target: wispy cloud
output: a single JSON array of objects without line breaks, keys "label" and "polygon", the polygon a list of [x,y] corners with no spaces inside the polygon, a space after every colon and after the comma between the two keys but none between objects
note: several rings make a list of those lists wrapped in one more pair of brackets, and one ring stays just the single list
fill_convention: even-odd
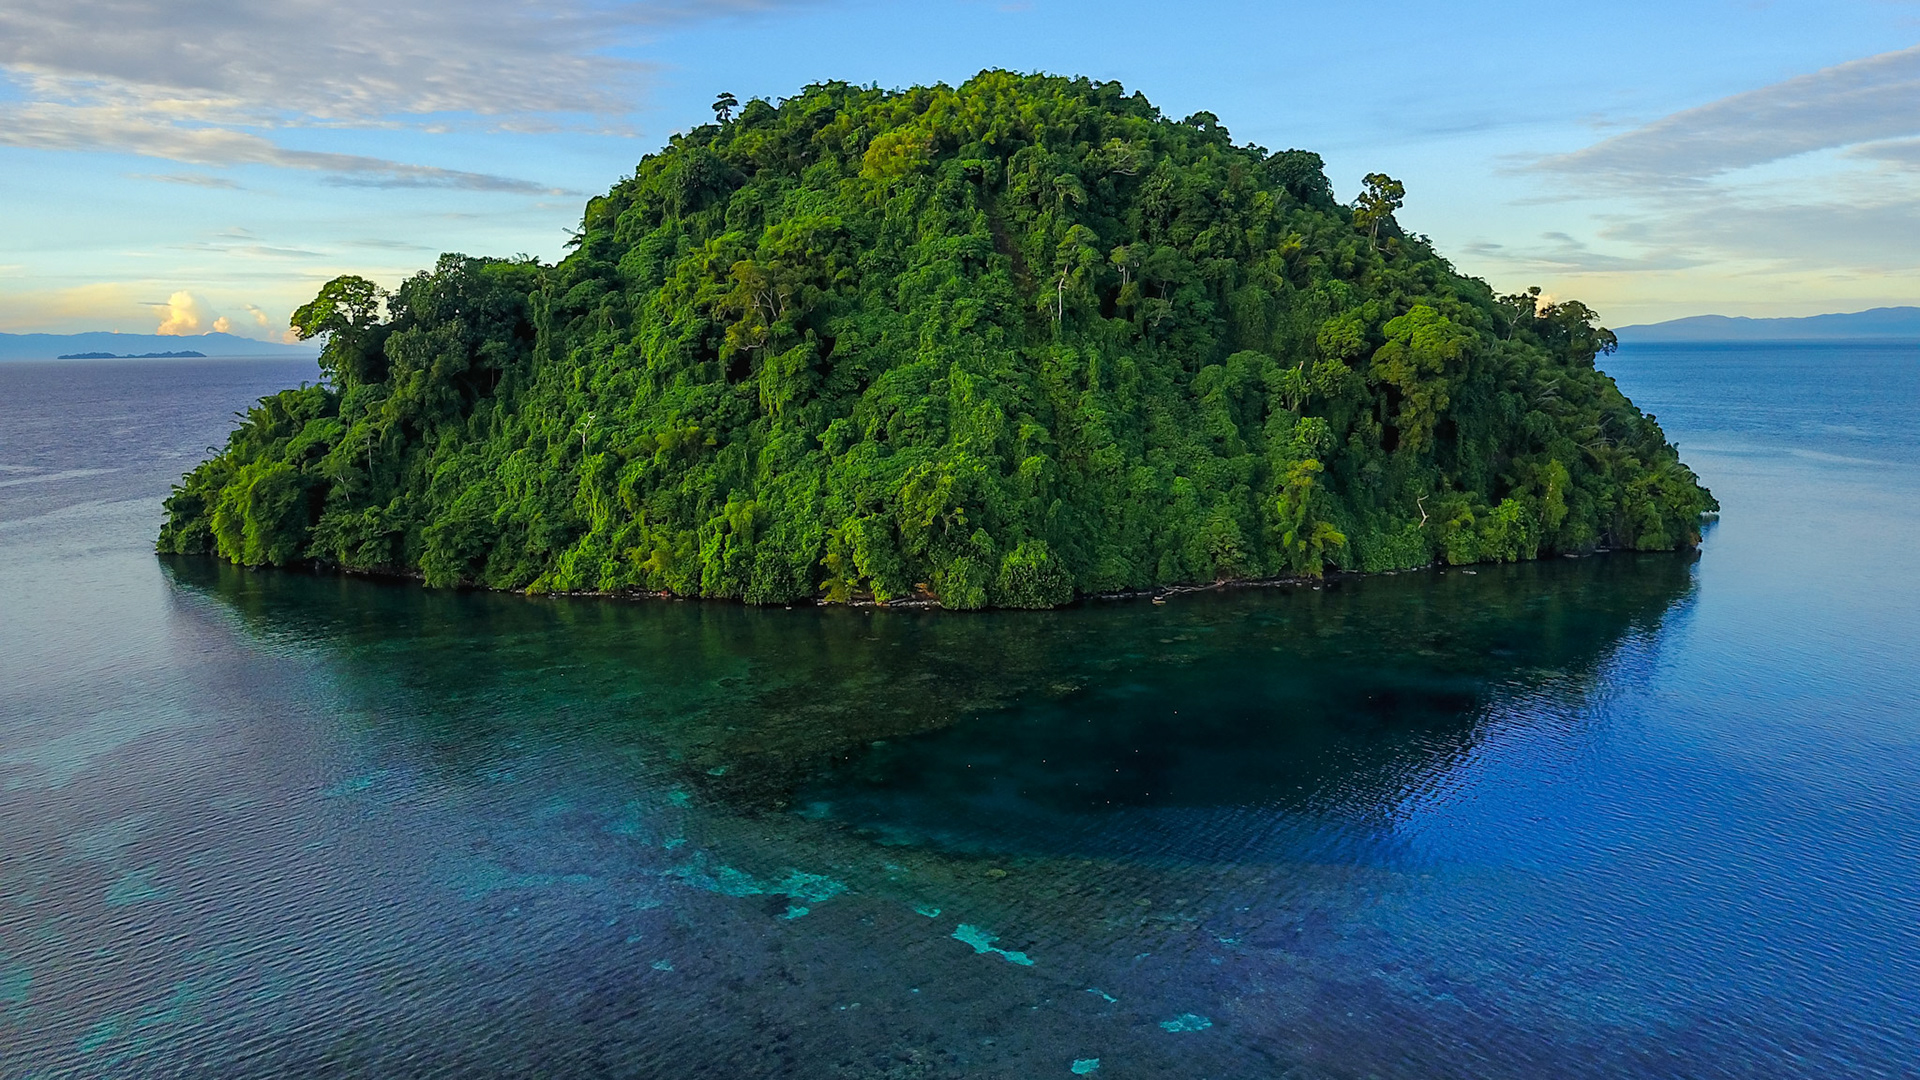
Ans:
[{"label": "wispy cloud", "polygon": [[1492,258],[1538,273],[1579,274],[1677,270],[1701,265],[1707,260],[1672,248],[1652,247],[1645,255],[1625,256],[1596,251],[1585,242],[1561,230],[1541,233],[1538,242],[1522,244],[1506,244],[1486,241],[1465,245],[1471,254]]},{"label": "wispy cloud", "polygon": [[155,174],[135,173],[129,174],[132,178],[150,180],[158,182],[227,190],[240,190],[240,185],[230,178],[198,173],[170,174]]},{"label": "wispy cloud", "polygon": [[1678,112],[1576,151],[1544,158],[1534,168],[1585,180],[1633,185],[1696,186],[1723,174],[1808,153],[1920,134],[1920,46],[1852,61]]},{"label": "wispy cloud", "polygon": [[286,148],[257,133],[216,126],[187,126],[158,119],[136,108],[116,105],[71,105],[36,102],[0,111],[0,144],[41,149],[122,152],[204,166],[264,165],[328,173],[342,179],[374,186],[438,187],[522,194],[565,194],[562,190],[522,179],[410,164],[372,157]]},{"label": "wispy cloud", "polygon": [[1859,160],[1890,164],[1909,168],[1920,167],[1920,139],[1899,139],[1872,143],[1852,147],[1846,153],[1848,157]]},{"label": "wispy cloud", "polygon": [[322,259],[331,257],[327,253],[299,248],[293,248],[256,244],[235,245],[223,244],[183,244],[176,247],[188,250],[209,251],[255,258],[298,259]]},{"label": "wispy cloud", "polygon": [[370,249],[406,252],[431,252],[435,250],[431,246],[413,242],[384,238],[363,238],[344,242],[346,246]]},{"label": "wispy cloud", "polygon": [[[24,100],[0,106],[0,144],[64,150],[120,151],[204,166],[263,165],[325,173],[336,183],[378,187],[440,187],[514,194],[572,194],[524,179],[289,147],[275,129],[318,126],[407,127],[425,131],[471,126],[518,130],[564,127],[620,128],[638,103],[649,67],[608,51],[674,24],[790,6],[803,0],[442,0],[279,0],[273,3],[179,3],[168,0],[6,0],[0,7],[0,67]],[[186,174],[154,177],[179,183],[222,186],[222,178]]]},{"label": "wispy cloud", "polygon": [[1912,243],[1920,224],[1920,46],[1851,61],[1670,114],[1575,151],[1541,158],[1524,169],[1551,181],[1553,200],[1567,207],[1584,201],[1592,214],[1587,243],[1564,233],[1547,233],[1540,244],[1480,252],[1489,257],[1542,272],[1587,275],[1716,267],[1718,273],[1832,278],[1905,275],[1920,271],[1920,251]]},{"label": "wispy cloud", "polygon": [[251,230],[240,227],[231,227],[214,234],[210,239],[176,245],[180,249],[235,254],[257,258],[310,259],[331,257],[325,252],[266,244]]},{"label": "wispy cloud", "polygon": [[1850,272],[1885,273],[1913,270],[1920,262],[1912,238],[1920,235],[1920,198],[1858,198],[1821,202],[1749,197],[1744,198],[1671,200],[1653,205],[1647,214],[1622,215],[1602,228],[1600,236],[1608,241],[1650,249],[1671,244],[1674,237],[1684,237],[1690,249],[1723,260],[1736,260],[1751,265],[1795,266]]},{"label": "wispy cloud", "polygon": [[0,65],[70,91],[110,92],[331,120],[364,121],[406,115],[465,113],[501,119],[547,114],[617,117],[631,110],[646,67],[605,51],[647,32],[678,23],[790,6],[777,0],[565,0],[537,5],[520,0],[278,0],[274,3],[177,3],[170,0],[9,0],[0,10]]}]

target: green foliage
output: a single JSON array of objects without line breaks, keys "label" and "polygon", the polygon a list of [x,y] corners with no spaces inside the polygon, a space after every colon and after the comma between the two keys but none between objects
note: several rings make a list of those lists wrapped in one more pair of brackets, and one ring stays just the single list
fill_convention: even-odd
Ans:
[{"label": "green foliage", "polygon": [[684,134],[587,207],[572,253],[556,265],[449,255],[387,295],[365,279],[337,278],[294,317],[298,334],[326,336],[326,384],[271,396],[247,414],[223,451],[188,475],[170,500],[159,546],[254,565],[301,562],[421,576],[428,584],[547,590],[646,590],[774,603],[934,596],[948,608],[1057,606],[1082,593],[1186,582],[1520,558],[1604,546],[1662,549],[1696,543],[1701,514],[1717,507],[1660,432],[1593,364],[1615,342],[1582,304],[1494,294],[1392,223],[1404,189],[1376,173],[1355,208],[1338,206],[1317,155],[1236,145],[1209,113],[1174,122],[1114,83],[986,72],[961,86],[889,91],[823,83],[783,102],[717,100],[715,123]]},{"label": "green foliage", "polygon": [[369,355],[377,351],[378,316],[386,295],[374,282],[357,276],[348,275],[336,278],[324,285],[316,298],[293,313],[289,325],[297,338],[306,340],[322,335],[329,336],[328,346],[323,350],[322,364],[335,381],[377,381],[384,377],[384,367],[367,365]]},{"label": "green foliage", "polygon": [[1370,240],[1377,241],[1380,225],[1391,218],[1392,212],[1404,204],[1405,189],[1402,183],[1382,173],[1373,173],[1363,177],[1363,189],[1356,201],[1353,217],[1354,225],[1368,228]]},{"label": "green foliage", "polygon": [[1051,552],[1045,541],[1029,540],[1008,553],[1001,564],[995,590],[1000,606],[1015,608],[1050,608],[1070,602],[1075,594],[1071,574]]}]

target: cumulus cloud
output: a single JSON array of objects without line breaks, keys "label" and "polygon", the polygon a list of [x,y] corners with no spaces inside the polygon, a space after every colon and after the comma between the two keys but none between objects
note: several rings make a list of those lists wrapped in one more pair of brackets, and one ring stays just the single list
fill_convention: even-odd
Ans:
[{"label": "cumulus cloud", "polygon": [[195,336],[210,332],[233,334],[272,340],[280,336],[273,333],[273,321],[264,309],[252,303],[242,304],[246,319],[240,319],[213,311],[207,302],[189,290],[176,290],[164,301],[149,301],[145,305],[154,310],[160,322],[153,332],[165,336]]},{"label": "cumulus cloud", "polygon": [[1541,170],[1590,179],[1631,184],[1696,185],[1726,173],[1813,152],[1920,134],[1920,46],[1852,61],[1678,112],[1574,152],[1548,157],[1536,165]]},{"label": "cumulus cloud", "polygon": [[205,304],[187,290],[175,291],[165,302],[154,302],[150,305],[158,310],[161,320],[154,333],[164,336],[188,336],[201,334],[209,323],[215,323],[215,329],[225,330],[217,323],[226,323],[225,319],[213,319]]}]

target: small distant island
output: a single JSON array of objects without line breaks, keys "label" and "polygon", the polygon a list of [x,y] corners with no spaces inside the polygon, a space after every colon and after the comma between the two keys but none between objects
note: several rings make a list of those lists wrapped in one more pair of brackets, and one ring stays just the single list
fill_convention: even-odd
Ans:
[{"label": "small distant island", "polygon": [[140,354],[116,354],[109,352],[87,352],[59,355],[55,359],[66,360],[116,359],[195,358],[205,358],[207,354],[197,351],[186,350],[182,351],[152,352]]},{"label": "small distant island", "polygon": [[570,254],[557,264],[448,254],[389,293],[363,277],[337,277],[291,320],[301,338],[324,338],[324,382],[266,397],[170,497],[158,549],[254,565],[305,565],[417,577],[429,585],[728,598],[759,604],[905,601],[960,609],[1057,607],[1081,596],[1183,585],[1525,559],[1605,549],[1670,550],[1694,545],[1715,502],[1663,433],[1594,363],[1617,342],[1581,302],[1495,293],[1396,222],[1404,186],[1373,173],[1352,205],[1337,201],[1318,154],[1237,144],[1211,112],[1174,120],[1115,82],[986,71],[965,83],[890,91],[839,83],[816,84],[779,103],[720,96],[714,122],[677,136],[606,194],[589,200]]},{"label": "small distant island", "polygon": [[292,344],[264,341],[219,331],[193,335],[170,335],[100,331],[87,331],[75,333],[0,333],[0,363],[79,359],[169,359],[224,358],[315,360],[318,355],[317,343]]}]

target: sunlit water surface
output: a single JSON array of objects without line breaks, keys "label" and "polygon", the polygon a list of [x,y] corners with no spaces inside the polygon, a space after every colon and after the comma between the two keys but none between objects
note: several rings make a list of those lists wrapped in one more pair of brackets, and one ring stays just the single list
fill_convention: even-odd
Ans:
[{"label": "sunlit water surface", "polygon": [[231,568],[152,555],[161,496],[253,397],[315,374],[287,361],[0,364],[0,1076],[1595,1077],[1912,1076],[1920,1051],[1920,408],[1920,347],[1630,349],[1606,363],[1636,400],[1657,414],[1726,507],[1699,555],[1618,555],[1084,606],[1055,613],[965,615],[524,598]]}]

